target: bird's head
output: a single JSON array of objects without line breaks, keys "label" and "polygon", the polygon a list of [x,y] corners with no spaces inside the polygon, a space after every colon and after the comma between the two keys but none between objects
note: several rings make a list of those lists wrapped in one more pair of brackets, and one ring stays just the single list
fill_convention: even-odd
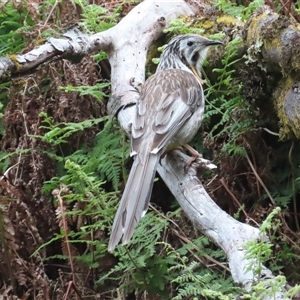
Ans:
[{"label": "bird's head", "polygon": [[187,68],[191,70],[194,74],[200,81],[200,72],[202,64],[206,57],[209,46],[224,44],[221,41],[211,40],[199,35],[193,34],[188,34],[186,35],[180,35],[172,39],[164,50],[158,68],[158,70],[178,68],[183,69]]}]

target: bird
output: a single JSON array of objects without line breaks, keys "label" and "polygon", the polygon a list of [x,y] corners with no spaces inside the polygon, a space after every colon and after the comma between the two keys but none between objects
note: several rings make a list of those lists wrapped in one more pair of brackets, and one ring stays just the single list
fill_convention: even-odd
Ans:
[{"label": "bird", "polygon": [[202,122],[204,111],[204,97],[200,72],[210,46],[224,44],[220,41],[211,40],[197,34],[187,34],[177,36],[170,41],[163,51],[156,72],[146,80],[140,91],[132,123],[131,134],[131,155],[134,159],[129,175],[112,227],[108,248],[112,252],[122,239],[122,245],[127,244],[131,238],[138,223],[145,214],[148,208],[157,167],[162,155],[189,142],[197,132]]}]

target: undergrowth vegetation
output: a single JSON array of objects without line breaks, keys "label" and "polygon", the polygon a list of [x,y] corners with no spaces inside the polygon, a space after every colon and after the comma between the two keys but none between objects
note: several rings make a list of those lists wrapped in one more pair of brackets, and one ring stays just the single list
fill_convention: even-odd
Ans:
[{"label": "undergrowth vegetation", "polygon": [[[246,244],[249,260],[258,258],[259,264],[248,266],[259,276],[265,264],[277,277],[268,281],[257,282],[249,292],[235,286],[230,274],[225,254],[197,231],[183,215],[181,209],[170,205],[164,212],[154,205],[140,223],[130,243],[125,246],[119,245],[111,255],[107,251],[107,242],[116,208],[130,167],[128,139],[115,120],[106,116],[105,103],[110,94],[110,85],[107,77],[101,75],[108,65],[104,51],[76,67],[65,61],[43,66],[30,78],[0,83],[0,127],[1,141],[0,166],[4,175],[1,180],[0,219],[1,250],[3,254],[0,258],[0,291],[5,296],[18,295],[21,299],[28,292],[33,299],[53,299],[74,298],[79,290],[87,299],[96,299],[98,293],[102,299],[119,299],[134,295],[138,298],[145,293],[152,299],[234,299],[242,294],[242,299],[260,299],[264,296],[274,297],[276,291],[286,285],[299,282],[299,230],[297,201],[299,201],[300,169],[299,144],[292,139],[280,140],[278,121],[271,104],[272,95],[266,79],[273,75],[261,69],[265,81],[258,83],[264,87],[263,91],[254,93],[251,89],[255,84],[259,55],[249,58],[249,53],[240,54],[241,37],[233,24],[224,22],[215,27],[200,26],[209,20],[199,18],[195,20],[174,20],[166,32],[168,36],[193,32],[226,42],[221,58],[212,51],[203,72],[206,101],[205,119],[201,130],[191,144],[200,152],[219,166],[218,174],[203,174],[203,181],[208,191],[220,206],[242,221],[258,227],[265,240]],[[28,41],[29,31],[34,31],[36,39],[33,43],[38,44],[52,32],[67,27],[63,17],[67,10],[74,12],[74,6],[80,13],[67,16],[73,21],[78,21],[88,34],[102,31],[114,26],[126,12],[131,1],[105,8],[93,3],[75,0],[67,2],[66,8],[48,2],[36,12],[29,6],[17,6],[17,2],[3,6],[0,12],[0,55],[13,55],[32,45]],[[238,22],[247,21],[256,9],[260,9],[264,3],[258,0],[244,6],[224,0],[218,0],[214,3],[221,12],[238,18]],[[290,300],[300,290],[297,285],[284,295]],[[50,13],[46,19],[42,12]],[[220,33],[220,25],[226,33]],[[259,53],[261,45],[255,50]]]}]

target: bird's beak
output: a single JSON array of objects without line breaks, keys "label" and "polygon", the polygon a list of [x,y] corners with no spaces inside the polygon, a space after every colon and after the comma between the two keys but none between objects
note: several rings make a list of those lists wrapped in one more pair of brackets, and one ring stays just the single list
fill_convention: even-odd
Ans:
[{"label": "bird's beak", "polygon": [[207,46],[220,45],[224,45],[224,43],[220,41],[216,40],[209,40],[204,44]]}]

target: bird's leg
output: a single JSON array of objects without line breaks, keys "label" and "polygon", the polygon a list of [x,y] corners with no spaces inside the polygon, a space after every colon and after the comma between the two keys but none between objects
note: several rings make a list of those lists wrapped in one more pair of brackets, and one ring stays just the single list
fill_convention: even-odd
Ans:
[{"label": "bird's leg", "polygon": [[[183,153],[184,153],[184,151],[183,147],[179,146],[179,147],[174,148],[176,149],[165,150],[160,157],[159,162],[161,165],[161,160],[170,152],[174,150],[177,150]],[[192,147],[189,148],[193,149]],[[196,149],[195,151],[197,152]]]},{"label": "bird's leg", "polygon": [[184,153],[184,147],[191,155],[191,156],[186,163],[186,167],[190,167],[192,163],[198,159],[199,158],[203,158],[202,154],[199,153],[193,148],[187,144],[185,144],[181,147],[178,147],[174,149],[170,150],[167,150],[163,152],[159,160],[160,165],[161,164],[161,160],[171,151],[174,150],[178,150],[183,153]]},{"label": "bird's leg", "polygon": [[160,157],[159,162],[160,166],[161,164],[161,160],[166,156],[169,151],[164,151]]},{"label": "bird's leg", "polygon": [[186,163],[187,168],[188,167],[192,165],[191,164],[199,158],[203,158],[202,154],[201,154],[189,145],[188,144],[184,144],[183,146],[191,155],[191,156]]}]

